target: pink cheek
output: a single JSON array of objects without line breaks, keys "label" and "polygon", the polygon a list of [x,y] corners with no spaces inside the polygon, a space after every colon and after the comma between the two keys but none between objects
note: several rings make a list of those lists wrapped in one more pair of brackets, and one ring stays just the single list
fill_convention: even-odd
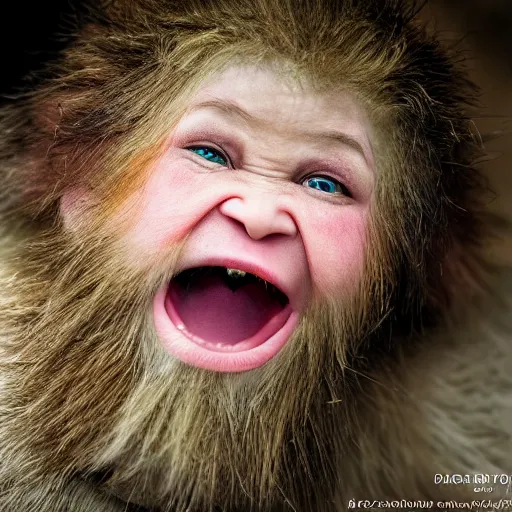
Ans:
[{"label": "pink cheek", "polygon": [[365,252],[366,229],[368,213],[367,208],[359,206],[340,206],[338,215],[330,208],[322,215],[312,213],[308,227],[308,233],[306,237],[306,247],[312,271],[312,277],[319,294],[337,295],[354,290],[359,281],[363,267]]},{"label": "pink cheek", "polygon": [[131,215],[138,217],[128,236],[129,244],[145,253],[151,254],[181,241],[204,213],[204,208],[200,207],[207,199],[207,193],[209,189],[204,182],[206,177],[190,170],[190,163],[185,159],[172,159],[164,156],[151,171],[151,175],[140,195],[135,200],[134,209]]}]

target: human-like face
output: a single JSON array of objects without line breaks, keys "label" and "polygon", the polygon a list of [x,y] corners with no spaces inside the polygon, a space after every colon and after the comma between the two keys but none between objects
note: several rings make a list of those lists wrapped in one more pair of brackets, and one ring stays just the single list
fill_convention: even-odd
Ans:
[{"label": "human-like face", "polygon": [[231,67],[198,90],[185,113],[170,136],[164,154],[151,169],[141,197],[139,217],[128,232],[128,246],[142,263],[151,259],[153,254],[186,241],[177,272],[186,271],[155,295],[153,307],[154,322],[159,338],[171,355],[192,365],[221,372],[239,372],[259,367],[277,354],[293,333],[304,311],[317,300],[350,298],[358,286],[363,266],[369,209],[374,183],[374,164],[369,123],[363,110],[349,94],[342,92],[321,94],[279,77],[269,69],[250,67]]}]

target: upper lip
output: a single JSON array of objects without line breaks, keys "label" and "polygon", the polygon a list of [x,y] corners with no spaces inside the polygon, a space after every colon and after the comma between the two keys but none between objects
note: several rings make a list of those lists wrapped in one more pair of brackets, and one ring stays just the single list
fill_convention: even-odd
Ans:
[{"label": "upper lip", "polygon": [[276,287],[280,291],[285,294],[293,307],[294,300],[291,283],[288,283],[269,268],[263,266],[256,263],[230,257],[212,257],[192,262],[194,263],[187,264],[180,268],[178,273],[194,268],[209,266],[223,267],[241,270],[254,275],[259,278],[264,280]]}]

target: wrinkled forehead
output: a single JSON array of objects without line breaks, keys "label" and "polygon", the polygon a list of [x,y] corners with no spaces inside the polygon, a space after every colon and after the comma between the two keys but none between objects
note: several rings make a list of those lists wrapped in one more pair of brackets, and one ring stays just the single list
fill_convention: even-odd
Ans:
[{"label": "wrinkled forehead", "polygon": [[372,138],[372,127],[368,116],[363,107],[352,94],[344,90],[320,90],[313,87],[311,83],[292,74],[269,66],[247,66],[233,65],[222,71],[212,75],[201,84],[192,96],[185,115],[201,110],[211,110],[214,115],[229,116],[241,124],[281,130],[288,130],[290,134],[306,132],[344,136],[359,145],[369,161],[373,161]]}]

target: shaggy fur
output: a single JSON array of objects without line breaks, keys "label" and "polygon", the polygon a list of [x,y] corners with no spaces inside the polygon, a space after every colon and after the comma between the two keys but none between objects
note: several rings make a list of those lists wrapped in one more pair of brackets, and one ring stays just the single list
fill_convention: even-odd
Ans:
[{"label": "shaggy fur", "polygon": [[[494,226],[484,211],[485,182],[471,164],[481,152],[468,115],[475,93],[451,55],[414,20],[416,9],[399,0],[185,0],[113,1],[90,15],[91,20],[59,62],[44,73],[40,86],[1,110],[0,173],[1,268],[0,286],[0,510],[38,512],[143,510],[148,511],[342,511],[354,500],[473,500],[482,498],[468,485],[434,485],[434,474],[511,473],[512,363],[508,338],[511,329],[508,272],[484,258],[482,248]],[[319,91],[348,90],[365,107],[377,135],[375,142],[378,177],[373,200],[364,273],[357,296],[311,306],[284,350],[264,367],[241,375],[213,374],[171,360],[155,338],[150,309],[153,293],[173,276],[182,247],[159,253],[141,269],[130,268],[123,246],[123,234],[130,221],[117,218],[115,212],[141,185],[191,95],[213,71],[246,61],[266,66]],[[66,229],[59,215],[59,200],[69,187],[86,187],[97,200],[82,207],[79,229]],[[506,493],[504,486],[494,485],[493,496]]]}]

